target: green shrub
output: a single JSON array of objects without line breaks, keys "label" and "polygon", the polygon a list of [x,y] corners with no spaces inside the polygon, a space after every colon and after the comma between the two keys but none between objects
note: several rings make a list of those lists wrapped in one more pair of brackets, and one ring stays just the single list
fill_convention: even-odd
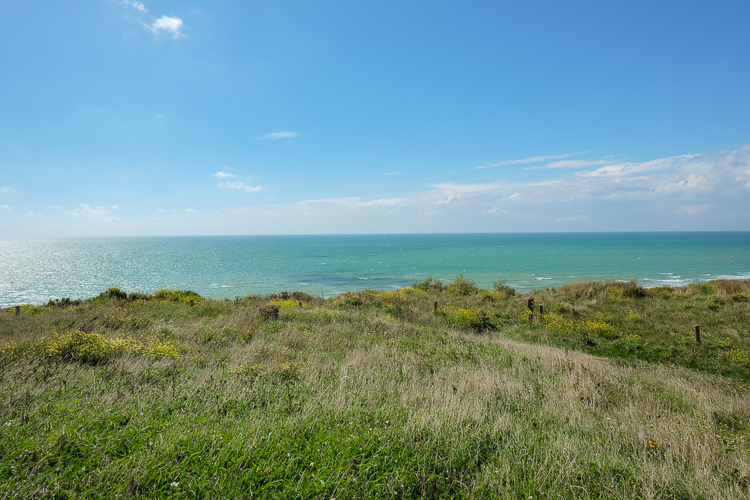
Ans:
[{"label": "green shrub", "polygon": [[77,329],[74,333],[60,334],[54,333],[51,340],[48,345],[46,354],[51,357],[80,362],[95,364],[107,361],[112,356],[112,350],[110,345],[106,338],[102,335],[97,333],[92,333]]},{"label": "green shrub", "polygon": [[474,281],[470,279],[465,277],[461,274],[450,284],[444,287],[444,291],[451,294],[465,296],[472,295],[478,291]]},{"label": "green shrub", "polygon": [[485,312],[476,310],[472,308],[447,306],[446,308],[438,310],[438,314],[444,317],[449,324],[464,328],[470,328],[479,331],[485,330],[491,327],[488,317]]},{"label": "green shrub", "polygon": [[516,293],[515,289],[506,284],[506,280],[499,280],[494,282],[493,283],[493,289],[496,291],[501,293],[506,296],[514,296]]},{"label": "green shrub", "polygon": [[159,289],[152,294],[154,299],[166,302],[176,302],[185,304],[189,304],[190,300],[193,300],[195,304],[197,304],[204,301],[205,299],[195,292],[170,289]]},{"label": "green shrub", "polygon": [[748,302],[749,298],[748,295],[741,293],[738,292],[736,293],[731,294],[731,297],[732,301],[737,302]]},{"label": "green shrub", "polygon": [[413,288],[422,290],[427,292],[432,291],[441,292],[443,289],[443,285],[442,281],[438,280],[429,277],[421,282],[416,282],[413,284]]},{"label": "green shrub", "polygon": [[127,299],[127,293],[121,290],[117,287],[110,287],[105,291],[99,294],[98,298],[103,299],[109,299],[122,300]]}]

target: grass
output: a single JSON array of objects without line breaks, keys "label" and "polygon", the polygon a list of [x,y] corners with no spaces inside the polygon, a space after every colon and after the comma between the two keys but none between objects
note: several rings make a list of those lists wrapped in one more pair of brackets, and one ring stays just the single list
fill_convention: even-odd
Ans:
[{"label": "grass", "polygon": [[[491,290],[480,290],[462,276],[448,286],[431,280],[397,291],[362,291],[324,300],[298,293],[217,301],[174,290],[128,295],[114,288],[81,303],[64,300],[0,311],[0,498],[534,498],[750,498],[750,346],[748,321],[750,282],[718,280],[682,288],[643,289],[634,283],[586,282],[517,295],[501,281]],[[262,312],[268,305],[278,305],[278,319]],[[697,346],[692,328],[699,323],[703,342]],[[535,299],[534,315],[528,315],[528,298]]]}]

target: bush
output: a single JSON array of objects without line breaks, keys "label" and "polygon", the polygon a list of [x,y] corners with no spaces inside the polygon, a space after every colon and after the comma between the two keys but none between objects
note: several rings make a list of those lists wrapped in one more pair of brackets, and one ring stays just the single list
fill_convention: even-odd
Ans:
[{"label": "bush", "polygon": [[105,291],[99,294],[98,298],[103,299],[109,299],[122,300],[127,299],[127,293],[121,290],[117,287],[110,287]]},{"label": "bush", "polygon": [[471,328],[478,331],[487,330],[491,325],[488,316],[482,311],[478,311],[472,308],[454,307],[449,307],[438,310],[438,314],[444,317],[449,324],[464,328]]},{"label": "bush", "polygon": [[106,361],[112,356],[112,350],[106,338],[100,334],[87,332],[82,330],[76,330],[75,332],[64,334],[60,334],[54,333],[46,353],[49,357],[57,358],[85,363],[98,364]]},{"label": "bush", "polygon": [[190,300],[193,300],[195,304],[205,301],[205,299],[195,292],[191,291],[185,291],[169,289],[159,289],[153,293],[153,298],[157,300],[168,302],[176,302],[185,304],[189,304]]},{"label": "bush", "polygon": [[515,295],[516,293],[515,289],[506,284],[506,280],[500,280],[493,282],[493,289],[498,292],[502,293],[505,297],[506,296],[510,297]]},{"label": "bush", "polygon": [[456,295],[460,295],[465,296],[475,294],[478,290],[474,281],[470,279],[465,277],[461,274],[450,284],[444,287],[444,291]]},{"label": "bush", "polygon": [[433,291],[442,292],[444,287],[442,281],[438,280],[429,277],[421,282],[415,282],[412,286],[413,288],[422,290],[426,292]]}]

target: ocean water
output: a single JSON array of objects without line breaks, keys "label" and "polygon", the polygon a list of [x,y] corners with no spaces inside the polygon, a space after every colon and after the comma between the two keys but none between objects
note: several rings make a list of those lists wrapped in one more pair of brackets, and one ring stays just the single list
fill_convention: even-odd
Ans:
[{"label": "ocean water", "polygon": [[461,273],[484,288],[501,279],[520,292],[584,280],[635,280],[644,286],[681,285],[720,277],[750,279],[750,232],[680,232],[676,233],[434,234],[406,235],[365,235],[100,238],[0,241],[0,308],[23,303],[39,304],[62,297],[89,298],[114,285],[128,292],[152,292],[160,288],[190,289],[206,297],[222,298],[287,291],[300,291],[326,297],[348,291],[367,289],[396,289],[430,277],[449,282]]}]

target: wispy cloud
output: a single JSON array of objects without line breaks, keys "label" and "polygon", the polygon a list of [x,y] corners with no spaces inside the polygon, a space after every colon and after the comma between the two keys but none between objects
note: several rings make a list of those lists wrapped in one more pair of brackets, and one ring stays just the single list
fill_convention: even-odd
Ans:
[{"label": "wispy cloud", "polygon": [[[145,15],[149,13],[149,9],[142,3],[135,0],[112,0],[114,3],[127,6],[137,11],[135,16],[141,18],[137,21],[143,26],[157,35],[164,33],[172,36],[175,38],[182,38],[187,35],[182,31],[183,27],[183,20],[175,16],[163,15],[157,18]],[[148,17],[152,17],[148,21]]]},{"label": "wispy cloud", "polygon": [[220,182],[218,185],[219,188],[234,190],[238,190],[248,192],[257,192],[265,190],[262,186],[254,186],[248,185],[243,182],[239,181],[227,181],[225,182]]},{"label": "wispy cloud", "polygon": [[13,210],[12,209],[9,205],[5,204],[4,205],[0,205],[0,210],[7,211]]},{"label": "wispy cloud", "polygon": [[542,156],[537,156],[521,159],[507,160],[496,162],[481,166],[475,167],[475,169],[483,169],[515,164],[525,164],[538,163],[581,155],[586,153],[585,151],[583,152],[571,153],[558,155]]},{"label": "wispy cloud", "polygon": [[115,0],[115,4],[116,3],[124,5],[127,5],[139,11],[144,13],[148,12],[148,10],[144,5],[143,3],[137,1],[131,0]]},{"label": "wispy cloud", "polygon": [[478,215],[512,214],[503,218],[504,223],[514,224],[521,220],[538,221],[541,214],[550,222],[566,223],[591,222],[600,224],[604,218],[618,218],[622,213],[624,201],[638,200],[639,211],[654,214],[647,227],[662,221],[662,227],[671,227],[667,221],[674,221],[676,216],[691,216],[721,207],[730,207],[733,213],[750,211],[750,145],[734,151],[705,155],[683,155],[640,162],[629,162],[603,166],[592,171],[570,171],[563,168],[552,171],[554,176],[538,182],[515,182],[507,180],[479,183],[444,182],[431,185],[430,189],[399,198],[378,198],[369,200],[358,197],[348,197],[306,200],[293,205],[301,214],[333,217],[354,213],[371,216],[398,212],[401,219],[439,212],[446,216],[468,221]]},{"label": "wispy cloud", "polygon": [[102,222],[108,222],[120,220],[120,218],[113,215],[111,210],[117,210],[117,206],[105,207],[101,206],[93,207],[83,203],[80,203],[78,208],[69,213],[72,217],[90,219]]},{"label": "wispy cloud", "polygon": [[2,186],[0,189],[1,192],[8,194],[10,194],[15,192],[15,190],[7,186]]},{"label": "wispy cloud", "polygon": [[214,172],[213,176],[219,178],[232,178],[237,176],[223,171],[220,171],[215,173]]},{"label": "wispy cloud", "polygon": [[508,213],[508,211],[506,210],[501,209],[497,206],[493,206],[493,207],[494,208],[481,210],[481,213],[488,215],[499,215]]},{"label": "wispy cloud", "polygon": [[562,168],[573,169],[578,169],[593,166],[605,165],[613,163],[615,161],[613,155],[597,159],[577,160],[562,160],[549,163],[544,165],[528,167],[525,167],[525,170],[550,169],[558,169]]},{"label": "wispy cloud", "polygon": [[300,134],[298,132],[288,131],[280,131],[276,132],[268,133],[258,138],[264,140],[290,139],[299,137]]}]

